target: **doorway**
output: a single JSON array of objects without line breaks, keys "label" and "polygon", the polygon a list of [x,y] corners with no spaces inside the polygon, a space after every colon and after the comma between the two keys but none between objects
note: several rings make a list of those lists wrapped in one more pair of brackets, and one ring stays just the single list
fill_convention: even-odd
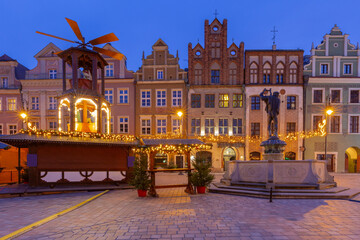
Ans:
[{"label": "doorway", "polygon": [[223,155],[223,167],[224,171],[228,170],[226,168],[226,162],[234,160],[236,160],[236,153],[234,149],[230,147],[228,147],[224,150]]}]

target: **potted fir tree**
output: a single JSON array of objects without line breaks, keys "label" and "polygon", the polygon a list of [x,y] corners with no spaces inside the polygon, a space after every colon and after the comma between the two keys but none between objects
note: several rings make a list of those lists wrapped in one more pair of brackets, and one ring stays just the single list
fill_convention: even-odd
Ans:
[{"label": "potted fir tree", "polygon": [[129,183],[133,186],[138,190],[138,196],[141,197],[146,197],[147,190],[149,189],[151,182],[149,178],[149,174],[147,171],[147,159],[142,157],[135,159],[134,164],[133,171],[133,175]]},{"label": "potted fir tree", "polygon": [[209,186],[214,179],[214,175],[212,174],[211,173],[211,163],[207,162],[205,159],[197,158],[192,163],[195,170],[192,174],[191,177],[191,183],[195,186],[197,187],[197,192],[202,194],[205,193],[206,187]]}]

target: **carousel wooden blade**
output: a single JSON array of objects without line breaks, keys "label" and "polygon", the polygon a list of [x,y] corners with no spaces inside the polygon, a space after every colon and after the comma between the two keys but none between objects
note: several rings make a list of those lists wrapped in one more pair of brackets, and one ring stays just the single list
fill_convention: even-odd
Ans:
[{"label": "carousel wooden blade", "polygon": [[66,41],[73,43],[77,43],[77,42],[70,40],[64,38],[58,37],[54,35],[49,34],[37,31],[36,32],[36,33],[44,35],[55,38]]},{"label": "carousel wooden blade", "polygon": [[83,43],[85,42],[78,25],[76,21],[66,18],[65,18],[75,34],[79,40]]},{"label": "carousel wooden blade", "polygon": [[60,52],[56,52],[53,54],[57,55],[61,53],[62,52],[64,51],[58,51]]},{"label": "carousel wooden blade", "polygon": [[119,60],[122,60],[124,56],[123,54],[119,53],[104,49],[96,47],[93,47],[93,50],[108,56]]},{"label": "carousel wooden blade", "polygon": [[97,38],[90,41],[89,42],[90,44],[95,45],[106,43],[110,42],[117,41],[119,40],[114,33],[110,33],[108,34],[107,34],[103,36]]}]

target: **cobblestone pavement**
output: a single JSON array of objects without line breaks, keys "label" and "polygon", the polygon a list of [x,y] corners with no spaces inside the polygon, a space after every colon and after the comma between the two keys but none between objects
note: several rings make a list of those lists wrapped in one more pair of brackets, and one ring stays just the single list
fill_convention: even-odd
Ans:
[{"label": "cobblestone pavement", "polygon": [[66,209],[79,203],[99,193],[100,192],[82,192],[80,193],[70,193],[58,195],[59,194],[36,196],[5,198],[0,199],[0,237],[8,234],[19,229],[42,219]]},{"label": "cobblestone pavement", "polygon": [[[360,229],[357,225],[360,221],[360,203],[344,200],[294,200],[276,199],[271,203],[264,199],[208,193],[204,195],[189,195],[184,193],[182,188],[158,189],[159,198],[138,198],[135,190],[112,191],[89,203],[77,209],[32,230],[18,237],[18,239],[156,239],[360,239]],[[72,195],[65,194],[37,197],[39,205],[45,205],[45,208],[55,207],[47,204],[52,201],[72,205],[76,205],[77,201],[69,203],[75,199],[82,197],[89,198],[97,193],[87,193],[83,195],[77,193]],[[11,205],[7,202],[7,207],[16,207],[1,213],[0,224],[13,221],[13,211],[18,222],[21,217],[28,219],[26,212],[20,212],[19,206],[25,205],[25,198],[17,198],[18,204]],[[342,186],[360,182],[360,175],[352,174],[342,176],[336,173],[335,177]],[[37,218],[32,221],[54,214],[40,208],[40,216],[34,212],[30,213]],[[38,211],[39,207],[34,202],[34,209]],[[11,199],[0,199],[6,201]],[[0,225],[2,230],[4,225]]]}]

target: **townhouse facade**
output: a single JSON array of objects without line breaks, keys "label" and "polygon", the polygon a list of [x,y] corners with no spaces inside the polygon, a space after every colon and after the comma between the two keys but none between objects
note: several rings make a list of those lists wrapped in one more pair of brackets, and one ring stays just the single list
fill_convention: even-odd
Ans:
[{"label": "townhouse facade", "polygon": [[193,48],[190,42],[188,46],[188,52],[189,70],[188,74],[189,80],[188,100],[189,104],[188,109],[188,125],[189,137],[195,137],[204,136],[203,141],[213,144],[212,151],[204,151],[196,153],[196,156],[203,158],[212,163],[213,170],[225,170],[227,161],[237,159],[244,160],[244,143],[240,141],[238,142],[231,142],[227,136],[243,136],[245,133],[243,128],[245,112],[244,109],[244,91],[243,86],[244,80],[244,42],[237,45],[233,42],[228,48],[227,43],[227,21],[225,18],[222,24],[216,17],[211,24],[208,20],[205,20],[204,30],[205,40],[204,47],[197,43]]},{"label": "townhouse facade", "polygon": [[[287,134],[294,134],[303,131],[303,50],[276,50],[275,44],[272,50],[245,50],[245,94],[246,98],[245,102],[246,116],[246,147],[246,160],[262,160],[263,147],[260,147],[260,142],[269,138],[267,114],[265,110],[266,104],[261,99],[259,95],[264,89],[271,89],[273,94],[276,91],[280,93],[280,112],[278,116],[278,133],[280,138],[284,138]],[[294,160],[303,159],[301,148],[303,145],[302,139],[288,141],[285,150],[285,159]]]},{"label": "townhouse facade", "polygon": [[[304,73],[306,81],[306,93],[305,126],[306,130],[316,130],[325,118],[327,122],[326,128],[327,134],[327,141],[326,146],[324,137],[317,137],[306,139],[305,144],[305,157],[308,159],[316,159],[327,160],[329,171],[342,172],[360,172],[360,132],[359,128],[360,108],[360,54],[359,45],[356,46],[350,42],[348,34],[343,34],[338,26],[336,25],[331,29],[330,33],[325,35],[321,43],[315,47],[313,43],[311,50],[310,63],[304,66]],[[334,111],[331,115],[327,115],[325,111],[330,108]]]},{"label": "townhouse facade", "polygon": [[[170,135],[179,138],[186,138],[187,134],[186,128],[187,120],[187,115],[186,111],[187,107],[186,94],[187,72],[180,68],[178,53],[175,56],[169,53],[168,45],[162,39],[158,39],[152,47],[152,53],[147,56],[143,53],[142,66],[134,74],[136,85],[136,110],[135,119],[136,129],[135,134],[144,138],[157,136],[161,138]],[[162,167],[170,165],[175,165],[181,168],[185,166],[184,156],[180,155],[176,155],[172,156],[165,154],[158,153],[155,159],[155,167]]]}]

